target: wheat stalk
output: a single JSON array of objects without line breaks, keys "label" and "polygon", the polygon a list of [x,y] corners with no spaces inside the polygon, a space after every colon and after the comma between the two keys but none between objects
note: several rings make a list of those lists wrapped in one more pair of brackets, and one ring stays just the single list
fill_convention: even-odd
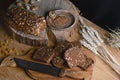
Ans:
[{"label": "wheat stalk", "polygon": [[81,29],[80,33],[82,34],[83,38],[84,39],[80,40],[81,44],[88,48],[89,49],[94,53],[97,55],[108,64],[109,64],[109,67],[110,65],[112,69],[117,73],[118,73],[119,77],[120,75],[120,65],[116,59],[114,55],[112,55],[112,51],[111,53],[110,49],[107,48],[106,45],[102,39],[99,34],[94,28],[87,26],[84,22],[82,17],[80,15],[79,18],[81,22],[81,27],[80,25]]},{"label": "wheat stalk", "polygon": [[111,47],[119,48],[120,50],[120,29],[119,28],[115,30],[111,30],[112,32],[111,34],[110,32],[110,37],[107,39],[108,43]]}]

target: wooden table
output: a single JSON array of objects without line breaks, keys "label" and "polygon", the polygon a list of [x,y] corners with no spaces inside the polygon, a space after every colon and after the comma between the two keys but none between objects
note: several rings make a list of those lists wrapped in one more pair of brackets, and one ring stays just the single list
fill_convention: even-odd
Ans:
[{"label": "wooden table", "polygon": [[[7,43],[1,46],[0,47],[0,58],[3,58],[3,56],[14,55],[23,55],[23,53],[24,53],[32,47],[25,45],[24,45],[20,43],[18,43],[18,42],[14,40],[15,41],[11,40],[11,39],[7,33],[6,35],[7,31],[3,28],[5,26],[0,25],[0,44],[2,44],[2,42],[5,43]],[[98,57],[96,55],[96,60],[93,74],[92,79],[93,80],[120,80],[119,76],[104,62]],[[86,19],[84,19],[87,24],[88,25],[94,28],[100,33],[102,38],[104,38],[104,36],[109,32],[107,32],[91,22]],[[120,52],[119,52],[115,49],[108,46],[113,53],[116,57],[119,62],[120,62],[120,58],[119,58],[120,56]],[[28,80],[32,80],[26,76],[25,77],[25,74],[20,74],[23,75],[24,75],[25,79],[24,77],[23,79]],[[0,80],[4,80],[3,79],[3,78],[1,79],[1,76],[3,76],[1,72],[0,75]],[[11,80],[10,75],[9,75],[8,79],[4,79],[5,80]],[[19,80],[18,77],[17,78],[15,75],[14,80]],[[4,50],[8,52],[3,53],[2,51]],[[13,52],[8,51],[10,50],[14,50]],[[7,69],[10,67],[5,68]],[[9,52],[9,54],[7,53]],[[9,41],[6,41],[7,40]],[[4,46],[5,45],[7,46]]]},{"label": "wooden table", "polygon": [[[97,56],[96,57],[96,61],[94,69],[93,76],[92,80],[120,80],[120,77],[112,70],[110,66],[109,66],[102,60]],[[108,34],[108,32],[102,29],[98,26],[86,19],[85,18],[85,22],[90,26],[96,29],[100,34],[103,39],[104,39],[104,36]],[[116,50],[118,49],[111,48],[109,45],[108,47],[112,52],[114,56],[115,56],[119,63],[120,63],[120,51]]]}]

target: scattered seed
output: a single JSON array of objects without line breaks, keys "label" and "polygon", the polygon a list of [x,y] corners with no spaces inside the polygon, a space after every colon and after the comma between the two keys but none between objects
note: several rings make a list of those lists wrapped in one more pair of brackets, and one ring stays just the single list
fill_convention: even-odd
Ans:
[{"label": "scattered seed", "polygon": [[7,56],[6,55],[4,51],[3,51],[1,51],[0,56],[1,57]]},{"label": "scattered seed", "polygon": [[9,54],[12,53],[12,50],[9,50],[8,52]]}]

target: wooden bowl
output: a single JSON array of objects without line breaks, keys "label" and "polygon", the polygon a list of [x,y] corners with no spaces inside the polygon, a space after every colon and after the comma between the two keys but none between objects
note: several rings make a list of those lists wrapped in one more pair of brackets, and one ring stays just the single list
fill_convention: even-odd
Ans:
[{"label": "wooden bowl", "polygon": [[46,18],[48,26],[52,29],[57,30],[65,30],[66,29],[74,26],[76,20],[74,15],[72,14],[67,10],[53,10],[55,11],[50,11],[48,17],[47,15],[47,20]]},{"label": "wooden bowl", "polygon": [[63,9],[59,10],[50,11],[48,15],[46,20],[48,25],[56,37],[57,41],[60,42],[64,40],[66,40],[70,42],[72,42],[76,41],[80,39],[80,33],[77,31],[81,28],[79,28],[79,24],[80,24],[76,16],[67,10],[61,10]]}]

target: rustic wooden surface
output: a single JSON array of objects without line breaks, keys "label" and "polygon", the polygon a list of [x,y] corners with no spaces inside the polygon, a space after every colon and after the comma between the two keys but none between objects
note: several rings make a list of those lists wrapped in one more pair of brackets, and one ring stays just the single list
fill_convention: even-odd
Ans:
[{"label": "rustic wooden surface", "polygon": [[[0,42],[1,42],[0,46],[0,50],[1,54],[0,52],[1,57],[0,58],[7,56],[9,56],[4,59],[5,60],[2,60],[0,67],[1,71],[0,72],[1,73],[0,76],[3,76],[1,77],[0,78],[0,80],[10,80],[12,79],[17,80],[21,80],[19,79],[24,80],[22,79],[26,80],[29,80],[27,75],[25,74],[24,70],[23,70],[16,66],[16,65],[13,59],[15,57],[30,61],[40,63],[39,61],[35,61],[31,59],[33,51],[35,50],[30,46],[29,46],[19,43],[13,39],[11,39],[10,35],[9,37],[7,30],[6,32],[6,28],[3,28],[3,26],[0,27],[1,29],[0,28],[1,32],[1,38]],[[37,79],[44,80],[48,79],[51,80],[72,80],[74,79],[66,78],[58,78],[44,74],[39,73],[35,72],[28,70],[30,71],[26,71],[26,73],[28,73],[30,77]],[[89,68],[85,71],[86,72],[81,71],[83,74],[80,73],[79,76],[83,78],[85,78],[85,80],[90,80],[91,78],[92,77],[94,64]],[[92,54],[92,52],[85,48],[82,48],[82,50],[87,51],[85,54],[93,59],[95,63],[95,55]],[[17,72],[17,75],[20,75],[18,76],[14,76]],[[7,74],[7,78],[6,76]],[[2,55],[3,54],[5,55]],[[13,70],[14,69],[16,70]]]},{"label": "rustic wooden surface", "polygon": [[[112,70],[110,66],[109,66],[102,60],[98,57],[96,55],[96,61],[93,74],[92,80],[120,80],[120,76],[119,76]],[[105,39],[105,36],[109,33],[98,26],[86,19],[85,18],[85,22],[88,23],[86,24],[96,29],[100,34],[103,39]],[[118,61],[120,64],[120,51],[118,51],[118,50],[113,48],[109,46],[108,47],[111,51]]]},{"label": "rustic wooden surface", "polygon": [[[22,55],[26,53],[31,47],[26,45],[21,44],[16,41],[11,40],[11,39],[7,34],[6,35],[7,31],[5,31],[3,27],[6,27],[1,25],[0,26],[0,44],[4,44],[0,46],[0,57],[1,59],[5,57],[3,56],[16,55]],[[99,58],[96,55],[96,60],[93,73],[92,80],[120,80],[119,76],[105,63]],[[18,80],[16,79],[21,80],[19,79],[24,80],[32,80],[23,72],[24,71],[16,68],[10,68],[9,66],[5,67],[1,66],[0,69],[1,73],[0,71],[0,80]],[[96,25],[85,19],[86,23],[90,26],[94,27],[101,35],[103,39],[104,39],[104,38],[107,33],[107,32]],[[120,52],[119,52],[115,49],[108,46],[113,53],[116,57],[119,62],[120,62]],[[13,69],[16,73],[12,73]],[[3,75],[3,73],[6,73],[6,75]],[[21,74],[23,78],[21,79],[20,75],[21,77]],[[12,50],[11,52],[8,50]],[[9,41],[6,41],[7,40]],[[15,76],[16,75],[18,76]],[[6,79],[3,79],[4,78]]]}]

